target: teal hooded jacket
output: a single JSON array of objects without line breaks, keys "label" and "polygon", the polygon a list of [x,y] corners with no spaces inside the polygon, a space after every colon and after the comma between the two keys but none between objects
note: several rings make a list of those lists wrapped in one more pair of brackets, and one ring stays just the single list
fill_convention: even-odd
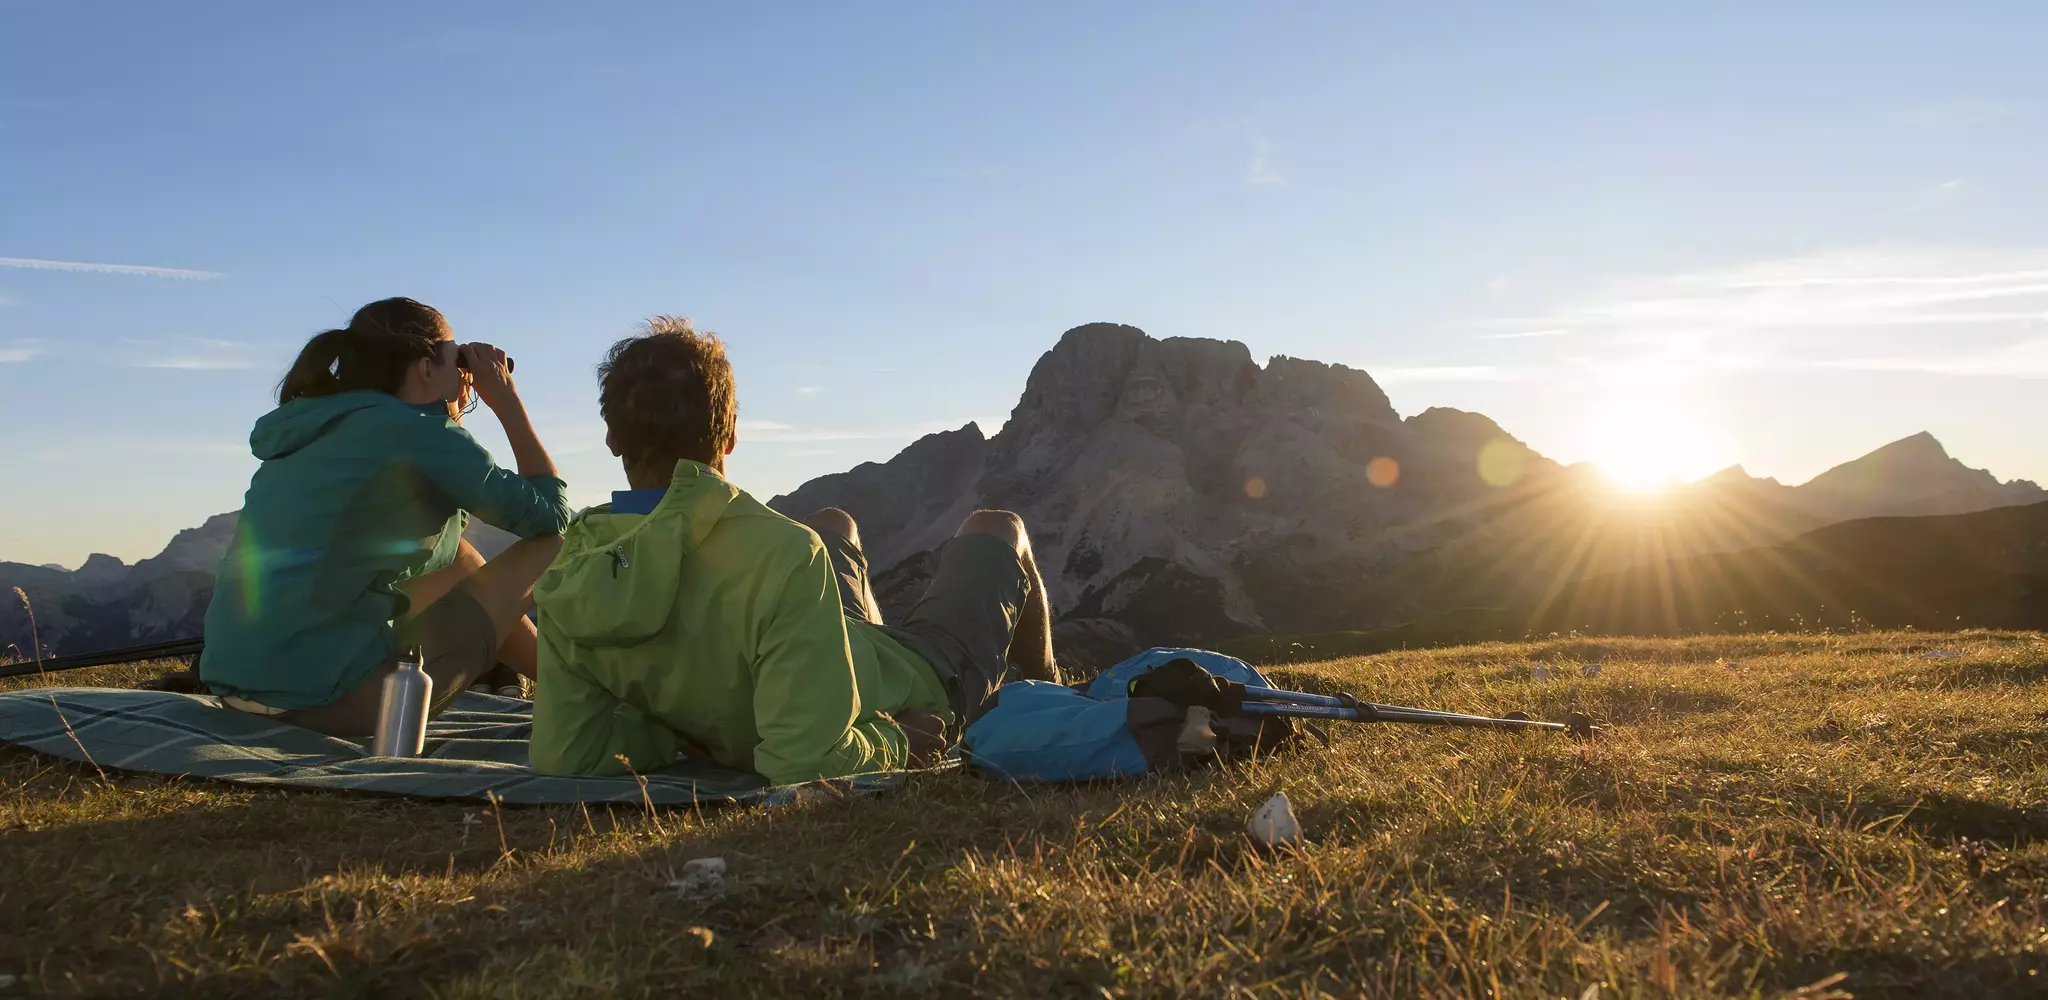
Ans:
[{"label": "teal hooded jacket", "polygon": [[397,584],[445,567],[455,558],[467,512],[523,538],[559,534],[571,518],[562,480],[552,477],[525,477],[496,466],[488,452],[448,416],[444,404],[412,405],[380,391],[356,391],[289,401],[259,419],[250,436],[251,450],[262,463],[252,478],[231,546],[221,562],[206,620],[200,675],[212,690],[283,710],[321,707],[361,684],[392,651],[393,624],[409,607]]}]

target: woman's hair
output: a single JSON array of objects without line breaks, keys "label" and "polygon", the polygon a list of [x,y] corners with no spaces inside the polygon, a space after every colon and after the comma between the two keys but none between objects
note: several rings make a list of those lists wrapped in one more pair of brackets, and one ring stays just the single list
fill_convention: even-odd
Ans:
[{"label": "woman's hair", "polygon": [[361,306],[344,328],[325,331],[309,340],[279,384],[277,392],[279,405],[303,397],[315,397],[366,389],[396,394],[402,387],[407,369],[418,359],[436,357],[440,342],[452,336],[447,320],[438,310],[410,298],[394,297]]}]

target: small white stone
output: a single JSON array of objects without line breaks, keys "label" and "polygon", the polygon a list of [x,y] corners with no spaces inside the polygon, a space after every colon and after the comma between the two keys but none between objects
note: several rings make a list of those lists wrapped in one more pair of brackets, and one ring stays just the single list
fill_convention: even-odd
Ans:
[{"label": "small white stone", "polygon": [[1533,667],[1531,671],[1531,676],[1533,680],[1540,681],[1550,680],[1551,674],[1546,666],[1540,664]]},{"label": "small white stone", "polygon": [[713,898],[723,895],[725,886],[726,861],[721,857],[694,859],[684,864],[678,877],[668,883],[669,888],[685,898]]},{"label": "small white stone", "polygon": [[1271,797],[1253,814],[1247,825],[1248,832],[1255,841],[1269,847],[1297,843],[1301,840],[1302,832],[1287,796],[1282,792]]},{"label": "small white stone", "polygon": [[19,983],[19,977],[9,974],[0,974],[0,990],[6,990],[11,989]]}]

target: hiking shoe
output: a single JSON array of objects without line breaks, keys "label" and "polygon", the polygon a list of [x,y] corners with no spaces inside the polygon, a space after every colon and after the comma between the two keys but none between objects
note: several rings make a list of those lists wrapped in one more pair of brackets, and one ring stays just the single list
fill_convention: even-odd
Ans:
[{"label": "hiking shoe", "polygon": [[524,695],[522,687],[516,684],[499,687],[495,692],[498,696],[519,699],[523,699]]}]

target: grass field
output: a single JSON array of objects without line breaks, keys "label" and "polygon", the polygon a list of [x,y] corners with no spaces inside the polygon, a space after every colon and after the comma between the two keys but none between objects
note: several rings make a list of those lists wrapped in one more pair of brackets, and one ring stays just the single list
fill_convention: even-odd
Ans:
[{"label": "grass field", "polygon": [[[1556,718],[1580,708],[1612,726],[1603,741],[1385,726],[1342,728],[1333,746],[1230,770],[1090,787],[1008,787],[964,773],[926,774],[895,794],[782,808],[713,811],[492,810],[132,777],[0,748],[0,984],[0,993],[566,997],[587,995],[828,996],[2047,996],[2048,976],[2048,638],[2017,633],[1884,634],[1494,644],[1289,666],[1284,679],[1398,703]],[[1294,800],[1309,841],[1297,850],[1257,851],[1240,832],[1255,806],[1282,789]],[[730,865],[722,896],[673,888],[686,861],[711,855]],[[127,684],[151,671],[102,671],[65,682]]]}]

